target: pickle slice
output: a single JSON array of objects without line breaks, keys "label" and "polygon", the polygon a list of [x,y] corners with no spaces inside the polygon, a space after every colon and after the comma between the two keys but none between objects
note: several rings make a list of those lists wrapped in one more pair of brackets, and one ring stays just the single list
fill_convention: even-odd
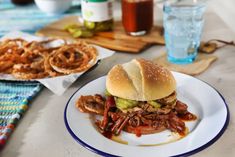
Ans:
[{"label": "pickle slice", "polygon": [[75,24],[70,24],[64,27],[64,30],[68,31],[74,38],[78,38],[81,37],[86,38],[91,37],[95,34],[93,33],[104,31],[109,31],[113,29],[113,19],[101,22],[98,22],[84,21],[84,25],[82,26]]},{"label": "pickle slice", "polygon": [[95,29],[96,24],[95,23],[95,22],[86,21],[85,19],[84,24],[84,25],[87,29],[91,29],[91,30]]},{"label": "pickle slice", "polygon": [[86,30],[82,30],[82,34],[81,37],[87,38],[88,37],[92,37],[94,35],[92,31]]},{"label": "pickle slice", "polygon": [[64,29],[64,30],[69,31],[67,30],[75,28],[79,27],[77,24],[69,24],[65,26]]},{"label": "pickle slice", "polygon": [[76,31],[72,33],[72,36],[75,38],[81,37],[82,35],[82,30],[76,30]]},{"label": "pickle slice", "polygon": [[135,107],[138,103],[138,101],[125,99],[117,97],[115,97],[115,102],[118,109],[123,110],[130,108],[131,108]]},{"label": "pickle slice", "polygon": [[66,30],[72,34],[76,32],[77,30],[77,28],[69,28]]},{"label": "pickle slice", "polygon": [[156,108],[161,108],[161,104],[155,101],[148,101],[148,105],[149,104]]},{"label": "pickle slice", "polygon": [[90,30],[83,26],[76,25],[74,24],[70,24],[72,25],[68,25],[63,28],[67,31],[75,38],[84,37],[82,38],[92,37],[94,35],[93,31]]},{"label": "pickle slice", "polygon": [[111,20],[100,22],[96,22],[86,21],[85,19],[84,24],[84,26],[88,29],[92,30],[96,32],[104,31],[108,31],[113,29],[113,20]]}]

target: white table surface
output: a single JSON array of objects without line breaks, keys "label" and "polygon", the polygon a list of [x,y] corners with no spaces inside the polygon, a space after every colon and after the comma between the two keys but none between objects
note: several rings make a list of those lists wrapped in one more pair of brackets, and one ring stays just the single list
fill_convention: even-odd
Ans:
[{"label": "white table surface", "polygon": [[[128,61],[133,58],[142,57],[150,59],[159,55],[165,48],[161,46],[154,46],[137,55],[122,53],[117,53],[113,56],[102,61],[100,65],[94,70],[86,74],[80,78],[61,96],[57,96],[55,95],[45,88],[32,103],[31,106],[11,136],[4,149],[0,152],[0,156],[5,157],[54,157],[96,157],[97,155],[79,145],[69,134],[65,127],[63,118],[65,105],[71,95],[82,85],[100,76],[105,75],[112,66],[118,63],[122,63]],[[235,109],[235,60],[235,47],[228,46],[216,52],[215,54],[219,59],[205,72],[197,77],[207,82],[220,91],[227,101],[231,115],[229,126],[221,138],[208,148],[194,155],[196,157],[219,157],[223,156],[230,157],[235,157],[235,115],[234,117]],[[231,0],[224,1],[216,0],[210,0],[206,20],[206,25],[204,30],[203,39],[208,40],[206,39],[216,38],[228,40],[235,39],[235,34],[232,32],[235,31],[235,1]],[[115,9],[115,14],[121,14],[117,3]],[[159,9],[155,13],[160,16]],[[159,21],[160,17],[156,20]]]}]

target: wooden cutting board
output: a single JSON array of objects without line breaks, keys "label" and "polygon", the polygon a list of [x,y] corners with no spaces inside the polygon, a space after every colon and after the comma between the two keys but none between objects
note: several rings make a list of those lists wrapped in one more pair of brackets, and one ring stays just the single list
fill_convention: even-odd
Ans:
[{"label": "wooden cutting board", "polygon": [[[156,44],[163,45],[164,43],[163,31],[162,27],[156,26],[153,27],[152,31],[148,34],[143,36],[137,37],[130,36],[126,34],[123,27],[121,22],[120,21],[114,23],[114,30],[110,32],[101,32],[90,38],[78,38],[86,41],[89,43],[95,44],[103,47],[118,51],[133,53],[138,53],[142,51],[144,49],[152,45]],[[50,24],[39,30],[36,34],[40,36],[55,37],[63,38],[68,39],[75,39],[67,32],[63,30],[64,27],[69,24],[80,24],[78,18],[80,17],[76,16],[69,16]]]}]

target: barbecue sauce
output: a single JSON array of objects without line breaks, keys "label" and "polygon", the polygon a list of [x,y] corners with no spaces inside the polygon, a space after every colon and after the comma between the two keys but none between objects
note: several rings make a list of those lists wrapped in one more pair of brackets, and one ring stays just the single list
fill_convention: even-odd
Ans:
[{"label": "barbecue sauce", "polygon": [[[120,136],[115,136],[112,132],[112,131],[108,129],[108,130],[103,131],[99,130],[100,133],[105,137],[112,140],[122,144],[126,144],[127,146],[128,142],[121,139]],[[99,127],[101,122],[100,121],[96,121],[95,124],[99,129],[101,127]],[[109,126],[112,127],[113,127],[113,125]]]},{"label": "barbecue sauce", "polygon": [[142,134],[140,129],[138,128],[135,129],[135,134],[137,137],[141,137]]},{"label": "barbecue sauce", "polygon": [[197,118],[198,117],[193,114],[189,112],[184,113],[186,114],[179,114],[177,115],[181,120],[186,121],[193,121],[197,119]]},{"label": "barbecue sauce", "polygon": [[152,26],[153,26],[153,0],[122,0],[122,22],[127,34],[131,34],[129,33],[134,32],[144,31],[148,32],[150,31]]},{"label": "barbecue sauce", "polygon": [[114,134],[110,131],[106,131],[102,132],[102,135],[109,139],[111,139],[113,135]]},{"label": "barbecue sauce", "polygon": [[187,132],[186,131],[186,127],[184,126],[185,127],[179,126],[178,125],[177,133],[182,137],[186,136]]}]

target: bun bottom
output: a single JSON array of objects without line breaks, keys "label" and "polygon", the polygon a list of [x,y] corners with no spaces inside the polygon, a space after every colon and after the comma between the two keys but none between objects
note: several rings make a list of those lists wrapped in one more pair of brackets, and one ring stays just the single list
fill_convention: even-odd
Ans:
[{"label": "bun bottom", "polygon": [[154,128],[150,126],[140,126],[136,127],[130,126],[129,125],[125,127],[124,130],[125,131],[129,133],[132,133],[137,135],[138,136],[142,135],[151,134],[158,133],[163,131],[167,129],[166,128],[165,126],[161,126],[157,128]]}]

